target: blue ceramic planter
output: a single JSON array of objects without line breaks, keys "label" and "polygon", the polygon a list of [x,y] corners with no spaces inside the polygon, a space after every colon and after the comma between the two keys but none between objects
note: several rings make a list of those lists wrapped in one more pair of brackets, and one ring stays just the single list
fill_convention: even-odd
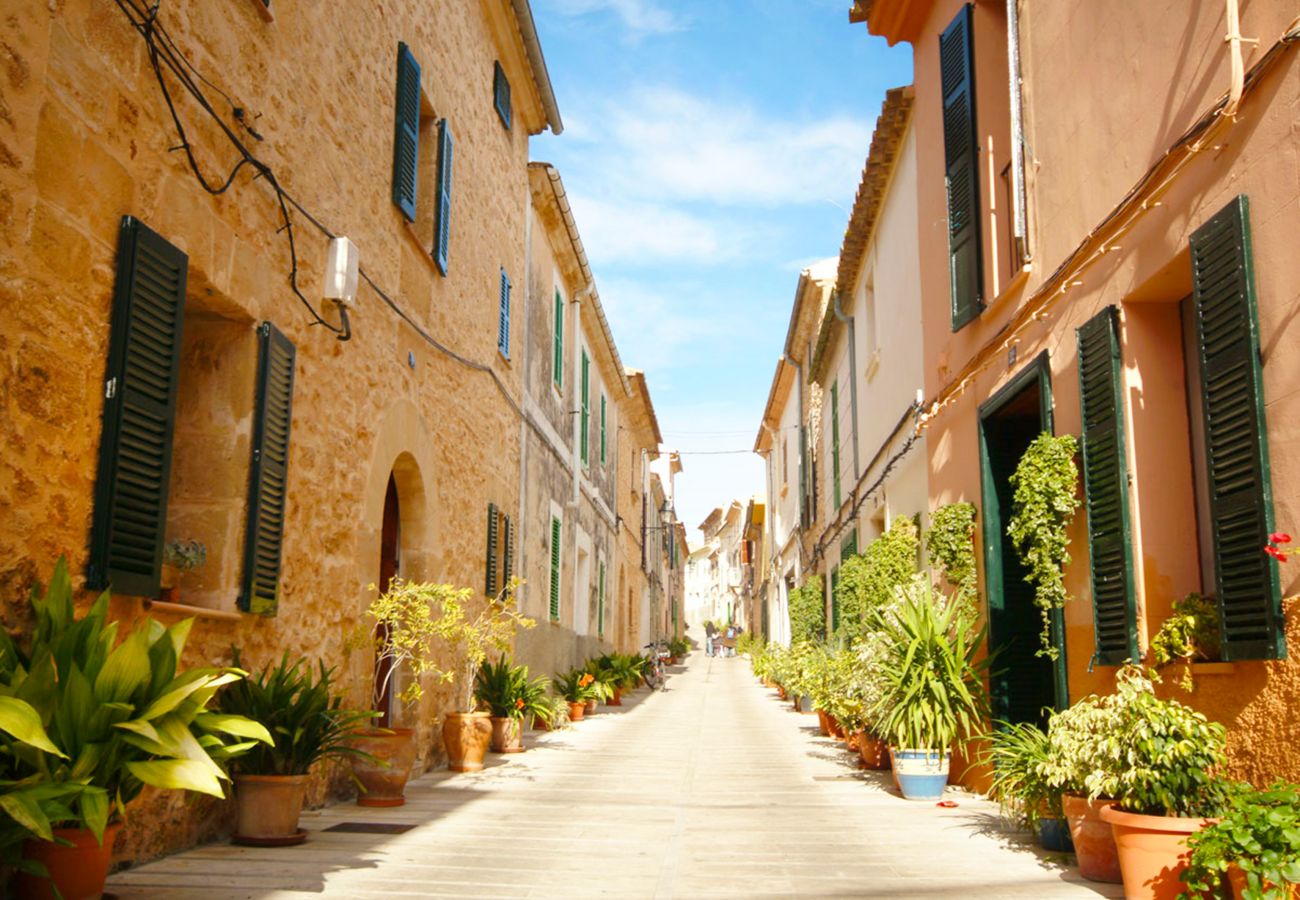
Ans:
[{"label": "blue ceramic planter", "polygon": [[941,799],[948,781],[951,754],[945,751],[914,749],[896,749],[892,751],[894,771],[900,789],[905,799],[923,801],[932,801]]},{"label": "blue ceramic planter", "polygon": [[1040,846],[1044,849],[1057,852],[1073,852],[1074,848],[1067,819],[1040,818],[1038,822]]}]

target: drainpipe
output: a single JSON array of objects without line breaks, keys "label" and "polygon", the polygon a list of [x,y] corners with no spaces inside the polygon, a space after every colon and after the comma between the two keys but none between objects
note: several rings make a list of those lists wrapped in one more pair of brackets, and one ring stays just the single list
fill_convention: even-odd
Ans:
[{"label": "drainpipe", "polygon": [[858,391],[858,383],[856,357],[855,317],[851,315],[846,316],[840,307],[841,294],[837,289],[832,296],[833,310],[837,319],[847,325],[849,347],[850,391],[854,479],[855,485],[860,475],[859,462],[859,446]]},{"label": "drainpipe", "polygon": [[1229,119],[1235,118],[1242,96],[1244,84],[1244,67],[1241,46],[1244,40],[1240,33],[1239,0],[1226,0],[1226,18],[1227,32],[1224,40],[1230,45],[1230,84],[1227,103],[1222,114]]},{"label": "drainpipe", "polygon": [[[1010,113],[1012,134],[1012,157],[1011,174],[1013,199],[1013,236],[1015,253],[1022,266],[1026,265],[1032,260],[1027,235],[1027,218],[1026,171],[1025,162],[1018,8],[1019,0],[1007,0],[1009,83]],[[1227,0],[1231,5],[1235,0]]]}]

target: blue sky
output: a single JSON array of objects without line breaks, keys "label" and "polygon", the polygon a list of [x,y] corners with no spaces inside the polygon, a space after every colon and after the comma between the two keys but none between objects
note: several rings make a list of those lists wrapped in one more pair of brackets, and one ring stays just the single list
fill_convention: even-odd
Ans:
[{"label": "blue sky", "polygon": [[911,55],[847,23],[848,0],[533,0],[534,13],[565,126],[563,135],[535,138],[531,156],[556,164],[564,179],[623,361],[646,372],[666,445],[684,451],[676,508],[690,535],[713,507],[763,490],[762,465],[754,455],[716,452],[751,449],[783,341],[799,271],[813,261],[837,254],[885,89],[911,82]]}]

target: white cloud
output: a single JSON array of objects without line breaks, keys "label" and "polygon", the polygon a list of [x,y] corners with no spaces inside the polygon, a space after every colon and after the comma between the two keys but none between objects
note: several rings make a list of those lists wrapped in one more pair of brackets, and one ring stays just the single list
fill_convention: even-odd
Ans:
[{"label": "white cloud", "polygon": [[614,332],[624,365],[657,373],[660,379],[693,354],[705,352],[720,341],[733,340],[737,332],[736,318],[715,304],[706,303],[702,287],[692,283],[616,279],[602,280],[598,278],[597,282],[602,302]]},{"label": "white cloud", "polygon": [[687,22],[667,9],[648,0],[553,0],[553,11],[566,16],[581,16],[593,13],[610,13],[616,16],[628,33],[628,37],[634,40],[646,35],[671,33],[684,30]]},{"label": "white cloud", "polygon": [[685,209],[650,202],[592,198],[584,195],[569,195],[584,242],[592,258],[605,264],[626,263],[637,264],[656,263],[666,260],[707,263],[736,257],[739,246],[724,235],[725,226],[720,220],[699,216]]}]

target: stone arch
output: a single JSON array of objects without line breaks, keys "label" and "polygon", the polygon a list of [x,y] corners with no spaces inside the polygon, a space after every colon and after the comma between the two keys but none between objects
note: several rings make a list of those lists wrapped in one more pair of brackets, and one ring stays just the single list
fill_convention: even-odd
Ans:
[{"label": "stone arch", "polygon": [[423,579],[432,578],[435,512],[431,500],[434,495],[432,476],[436,470],[433,452],[433,434],[413,402],[405,399],[395,402],[383,413],[376,427],[363,501],[362,523],[357,558],[359,581],[363,588],[376,582],[384,504],[390,476],[395,483],[398,496],[400,529],[401,573],[406,578]]}]

